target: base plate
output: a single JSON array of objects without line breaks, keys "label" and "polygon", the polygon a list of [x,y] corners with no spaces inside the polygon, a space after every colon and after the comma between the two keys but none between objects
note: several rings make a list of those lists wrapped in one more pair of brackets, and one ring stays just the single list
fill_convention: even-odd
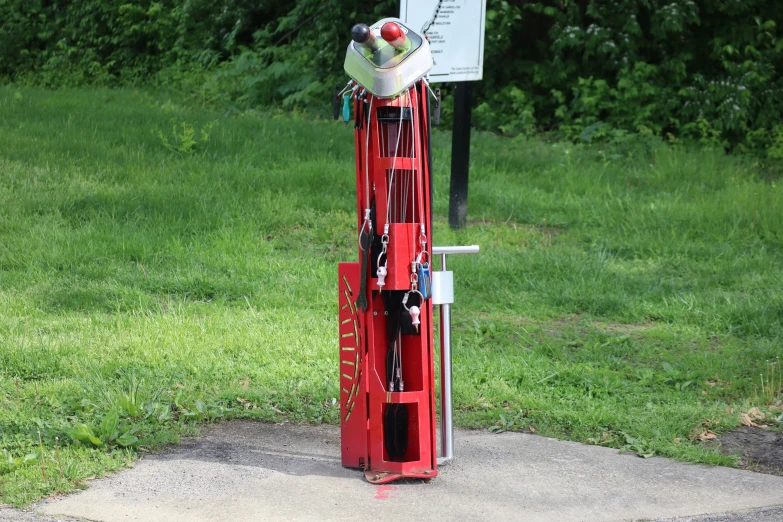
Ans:
[{"label": "base plate", "polygon": [[401,474],[385,472],[380,472],[369,470],[365,470],[365,477],[367,481],[373,484],[385,484],[402,479],[423,479],[427,480],[437,476],[438,472],[435,470],[425,473],[421,473]]}]

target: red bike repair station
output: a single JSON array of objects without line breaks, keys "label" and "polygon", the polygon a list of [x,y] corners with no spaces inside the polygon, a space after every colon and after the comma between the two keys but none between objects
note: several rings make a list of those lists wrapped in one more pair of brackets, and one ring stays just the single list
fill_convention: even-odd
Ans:
[{"label": "red bike repair station", "polygon": [[[339,264],[340,414],[342,465],[363,470],[368,481],[379,484],[403,478],[429,479],[438,475],[438,465],[453,459],[453,440],[451,406],[451,363],[450,306],[453,301],[453,274],[446,270],[446,254],[478,253],[479,247],[432,247],[431,115],[439,120],[440,92],[430,87],[426,76],[434,64],[427,39],[395,18],[384,19],[371,26],[358,24],[353,27],[344,67],[351,79],[345,87],[335,91],[335,118],[354,123],[355,133],[357,236],[359,261]],[[440,306],[441,452],[438,456],[436,416],[434,317],[433,306]],[[433,271],[434,256],[440,257],[440,271]]]}]

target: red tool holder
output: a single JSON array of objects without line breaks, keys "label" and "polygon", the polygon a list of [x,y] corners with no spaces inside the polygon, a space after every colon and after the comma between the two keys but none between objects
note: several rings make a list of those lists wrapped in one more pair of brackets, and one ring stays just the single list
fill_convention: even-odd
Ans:
[{"label": "red tool holder", "polygon": [[[414,298],[420,309],[418,331],[402,331],[394,342],[399,349],[403,390],[390,391],[387,370],[389,335],[387,321],[391,311],[385,308],[389,294],[411,294],[413,262],[428,256],[432,249],[428,106],[426,87],[420,80],[396,99],[381,99],[361,90],[355,98],[356,130],[357,232],[368,231],[368,204],[374,207],[373,233],[378,237],[387,232],[388,238],[385,259],[387,274],[381,287],[377,272],[378,241],[368,250],[359,249],[359,257],[366,256],[366,311],[359,304],[363,263],[340,263],[339,268],[340,397],[340,419],[342,439],[342,464],[347,467],[362,468],[369,482],[384,483],[401,478],[431,478],[437,475],[437,465],[434,381],[433,309],[431,299]],[[406,409],[405,421],[389,425],[390,410]],[[390,440],[403,440],[407,443],[390,447]]]}]

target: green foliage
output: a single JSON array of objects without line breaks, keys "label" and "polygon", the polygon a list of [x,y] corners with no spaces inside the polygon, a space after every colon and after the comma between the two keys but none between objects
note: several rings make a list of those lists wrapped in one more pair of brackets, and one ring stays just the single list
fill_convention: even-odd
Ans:
[{"label": "green foliage", "polygon": [[490,98],[481,102],[474,110],[474,117],[486,127],[492,129],[497,129],[507,135],[533,135],[536,122],[534,114],[535,108],[522,90],[515,86],[511,87],[502,91],[492,94]]},{"label": "green foliage", "polygon": [[156,132],[163,146],[170,151],[179,153],[185,155],[193,154],[196,150],[197,146],[202,146],[208,143],[211,130],[217,121],[211,121],[203,126],[198,130],[191,124],[187,122],[173,123],[170,137],[160,130]]},{"label": "green foliage", "polygon": [[85,424],[79,422],[73,429],[69,431],[69,433],[73,439],[86,444],[91,444],[95,446],[102,446],[102,440],[98,437],[95,434],[91,428]]},{"label": "green foliage", "polygon": [[337,83],[344,84],[346,80],[343,63],[351,26],[358,21],[366,21],[394,15],[395,0],[384,0],[373,4],[359,0],[299,0],[285,15],[269,22],[253,34],[253,44],[241,49],[222,64],[205,86],[211,100],[233,103],[240,107],[279,106],[286,109],[309,108],[325,113],[333,87]]},{"label": "green foliage", "polygon": [[770,159],[777,160],[783,160],[783,125],[776,125],[773,129],[772,133],[771,142],[767,152]]},{"label": "green foliage", "polygon": [[[703,139],[706,126],[722,145],[761,149],[772,146],[769,133],[783,117],[783,63],[780,58],[783,42],[778,35],[782,12],[763,0],[745,2],[645,0],[591,0],[583,2],[527,2],[502,0],[489,3],[487,35],[497,34],[488,38],[483,95],[488,99],[512,85],[524,91],[532,102],[538,129],[562,128],[566,135],[579,139],[583,130],[599,121],[615,129],[651,132],[655,135]],[[477,121],[484,128],[499,128],[491,118]],[[766,129],[754,141],[748,140],[752,130]],[[524,111],[516,111],[524,119]]]},{"label": "green foliage", "polygon": [[[559,129],[564,136],[577,140],[597,122],[605,125],[603,134],[588,131],[593,141],[607,138],[611,129],[655,134],[662,137],[707,140],[717,146],[764,151],[771,160],[779,159],[777,130],[783,122],[783,39],[780,34],[783,12],[767,0],[587,0],[578,2],[506,0],[488,0],[484,81],[476,84],[476,127],[512,135]],[[0,76],[19,82],[51,85],[160,83],[189,91],[199,99],[238,110],[274,106],[287,110],[314,110],[327,115],[332,86],[345,80],[342,63],[351,24],[394,14],[396,2],[389,0],[372,3],[356,0],[299,0],[295,2],[234,0],[145,0],[131,3],[106,0],[0,0]],[[443,117],[446,124],[450,121],[449,87]]]},{"label": "green foliage", "polygon": [[41,456],[39,452],[33,452],[26,455],[14,458],[8,450],[3,449],[2,454],[2,458],[0,458],[0,475],[2,474],[9,473],[29,464],[38,463],[41,461]]}]

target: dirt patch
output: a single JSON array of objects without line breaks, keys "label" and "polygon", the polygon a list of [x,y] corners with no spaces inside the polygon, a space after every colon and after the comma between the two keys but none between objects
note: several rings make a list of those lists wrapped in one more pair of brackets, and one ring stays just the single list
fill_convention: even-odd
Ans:
[{"label": "dirt patch", "polygon": [[636,323],[624,323],[602,322],[592,319],[586,319],[584,315],[577,313],[553,318],[537,319],[511,314],[499,312],[474,312],[474,318],[483,321],[497,321],[516,326],[535,327],[553,337],[562,337],[563,330],[569,330],[569,338],[571,337],[570,330],[577,328],[581,330],[583,335],[587,335],[587,329],[592,328],[605,335],[627,335],[641,338],[643,333],[659,328],[659,324],[654,322]]},{"label": "dirt patch", "polygon": [[610,322],[606,323],[601,323],[597,322],[593,325],[600,330],[611,334],[618,333],[628,335],[636,334],[652,330],[660,327],[660,325],[654,322],[638,323],[614,323]]},{"label": "dirt patch", "polygon": [[[520,223],[511,220],[512,216],[510,216],[506,220],[495,218],[487,219],[485,216],[480,219],[470,219],[466,221],[467,226],[474,226],[478,227],[487,226],[504,226],[512,228],[516,231],[520,230],[524,230],[542,235],[550,238],[554,236],[558,236],[566,232],[564,227],[544,223],[538,224]],[[436,218],[436,221],[441,221],[446,222],[444,218]]]},{"label": "dirt patch", "polygon": [[738,455],[741,460],[741,468],[774,475],[783,476],[783,433],[779,432],[743,426],[721,436],[718,441],[724,454]]},{"label": "dirt patch", "polygon": [[558,329],[566,326],[577,325],[581,323],[584,319],[581,314],[572,314],[555,318],[537,319],[510,313],[496,312],[479,312],[474,312],[474,318],[483,321],[498,321],[508,323],[513,325],[530,326],[537,326],[543,329],[548,326],[555,325]]},{"label": "dirt patch", "polygon": [[473,318],[480,321],[504,323],[513,327],[522,327],[526,333],[540,340],[545,337],[560,338],[568,337],[569,339],[573,338],[572,331],[577,328],[581,331],[580,337],[586,335],[584,324],[584,317],[580,314],[571,314],[566,316],[554,318],[538,319],[518,315],[499,312],[475,312]]}]

